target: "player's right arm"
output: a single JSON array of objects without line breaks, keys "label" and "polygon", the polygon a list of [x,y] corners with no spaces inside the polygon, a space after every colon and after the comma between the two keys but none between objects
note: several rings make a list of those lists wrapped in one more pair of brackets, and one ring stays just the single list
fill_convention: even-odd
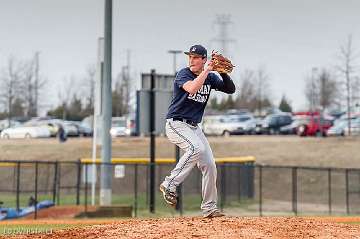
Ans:
[{"label": "player's right arm", "polygon": [[186,91],[191,94],[195,94],[201,88],[205,81],[209,73],[212,69],[212,62],[210,62],[207,66],[195,79],[191,81],[187,81],[187,82],[183,84],[182,88]]}]

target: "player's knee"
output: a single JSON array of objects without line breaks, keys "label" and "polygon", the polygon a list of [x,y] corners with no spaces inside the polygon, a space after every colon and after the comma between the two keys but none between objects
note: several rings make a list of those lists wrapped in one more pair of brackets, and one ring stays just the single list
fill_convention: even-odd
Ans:
[{"label": "player's knee", "polygon": [[204,173],[207,175],[211,175],[215,177],[215,179],[217,175],[217,171],[216,164],[214,163],[207,163],[209,164],[204,164],[201,168],[201,169],[203,172]]},{"label": "player's knee", "polygon": [[215,163],[212,163],[208,164],[208,171],[212,174],[216,176],[217,172],[216,164]]}]

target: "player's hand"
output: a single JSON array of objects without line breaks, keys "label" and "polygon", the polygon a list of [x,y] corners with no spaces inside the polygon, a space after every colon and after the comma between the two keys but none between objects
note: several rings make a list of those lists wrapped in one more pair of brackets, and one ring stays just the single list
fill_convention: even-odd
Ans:
[{"label": "player's hand", "polygon": [[213,70],[214,65],[213,61],[210,60],[207,64],[206,68],[204,69],[207,70],[209,72]]}]

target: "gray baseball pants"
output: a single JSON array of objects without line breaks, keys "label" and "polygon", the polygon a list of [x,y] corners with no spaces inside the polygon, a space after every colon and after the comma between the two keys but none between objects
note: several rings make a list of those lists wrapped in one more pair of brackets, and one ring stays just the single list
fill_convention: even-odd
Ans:
[{"label": "gray baseball pants", "polygon": [[201,209],[204,216],[206,216],[216,210],[217,210],[217,189],[216,185],[217,171],[215,162],[211,148],[202,130],[199,126],[193,126],[181,121],[174,121],[171,119],[167,119],[166,126],[166,134],[169,140],[180,148],[185,151],[185,152],[175,167],[171,172],[170,175],[166,177],[162,185],[170,191],[175,192],[178,185],[182,183],[189,174],[195,165],[202,171],[202,198]]}]

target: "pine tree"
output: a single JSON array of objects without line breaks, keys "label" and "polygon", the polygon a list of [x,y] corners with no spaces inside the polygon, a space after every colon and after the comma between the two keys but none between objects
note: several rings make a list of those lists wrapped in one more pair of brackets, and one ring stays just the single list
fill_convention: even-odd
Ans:
[{"label": "pine tree", "polygon": [[292,108],[289,101],[288,100],[285,95],[283,95],[281,101],[279,105],[279,109],[283,112],[292,112]]}]

